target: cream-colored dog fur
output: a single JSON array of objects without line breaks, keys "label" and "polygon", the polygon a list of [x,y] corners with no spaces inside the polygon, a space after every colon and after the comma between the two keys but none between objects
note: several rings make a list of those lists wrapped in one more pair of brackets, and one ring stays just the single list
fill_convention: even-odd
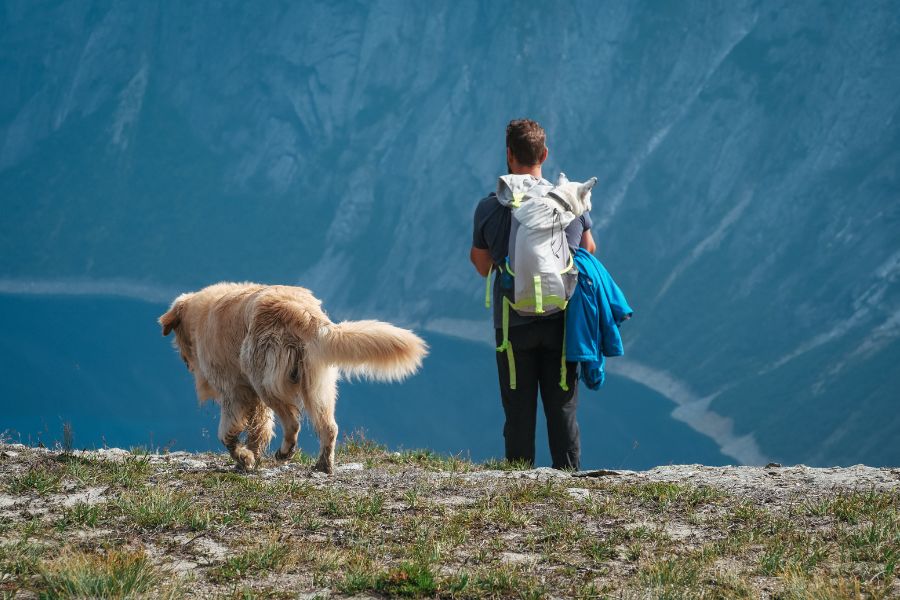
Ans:
[{"label": "cream-colored dog fur", "polygon": [[[400,380],[417,371],[428,351],[423,340],[411,332],[376,320],[333,323],[321,308],[321,302],[307,289],[289,286],[270,286],[248,283],[221,283],[177,297],[169,310],[158,319],[164,336],[175,331],[174,345],[194,377],[199,400],[216,399],[222,408],[218,436],[242,470],[257,466],[274,433],[273,410],[283,425],[284,438],[275,456],[279,460],[289,459],[295,452],[302,408],[308,413],[320,440],[320,454],[315,468],[331,474],[338,428],[334,418],[338,372],[386,381]],[[241,444],[239,435],[246,430],[246,444]]]}]

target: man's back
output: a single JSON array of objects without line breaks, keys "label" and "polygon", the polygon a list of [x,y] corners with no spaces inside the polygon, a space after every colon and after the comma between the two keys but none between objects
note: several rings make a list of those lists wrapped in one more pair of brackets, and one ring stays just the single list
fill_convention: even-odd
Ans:
[{"label": "man's back", "polygon": [[[495,270],[492,300],[494,328],[500,328],[502,323],[502,300],[505,294],[512,301],[511,293],[512,289],[499,267],[503,265],[507,257],[512,219],[511,210],[498,201],[496,193],[492,192],[478,203],[474,214],[473,247],[488,251]],[[592,225],[590,214],[586,212],[567,226],[565,232],[568,244],[573,249],[579,247],[585,231],[589,231]],[[560,313],[543,317],[522,316],[512,310],[509,315],[509,326],[513,327],[539,319],[558,318]]]}]

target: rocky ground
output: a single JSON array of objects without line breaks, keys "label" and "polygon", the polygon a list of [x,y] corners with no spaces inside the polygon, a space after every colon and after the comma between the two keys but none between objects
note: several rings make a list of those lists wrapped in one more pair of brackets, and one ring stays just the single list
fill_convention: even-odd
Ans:
[{"label": "rocky ground", "polygon": [[851,468],[666,466],[644,472],[612,471],[566,473],[543,469],[525,470],[503,463],[481,465],[424,451],[395,453],[356,437],[343,443],[333,477],[311,471],[312,458],[301,454],[282,466],[270,460],[254,473],[237,473],[226,455],[175,453],[160,455],[114,449],[64,452],[0,444],[0,597],[161,597],[292,598],[374,596],[489,598],[598,597],[663,598],[900,598],[900,469]]}]

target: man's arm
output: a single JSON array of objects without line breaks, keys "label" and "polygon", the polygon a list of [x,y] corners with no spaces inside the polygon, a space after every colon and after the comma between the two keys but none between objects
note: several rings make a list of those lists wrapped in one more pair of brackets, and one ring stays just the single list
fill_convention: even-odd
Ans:
[{"label": "man's arm", "polygon": [[587,229],[583,231],[582,237],[580,243],[580,247],[583,248],[593,255],[596,249],[596,245],[594,241],[590,230]]},{"label": "man's arm", "polygon": [[485,222],[488,216],[486,211],[489,206],[483,199],[476,208],[474,216],[473,229],[473,241],[470,253],[470,259],[476,270],[482,276],[487,276],[493,263],[489,249],[490,245],[485,234]]},{"label": "man's arm", "polygon": [[493,263],[490,253],[487,249],[484,249],[473,246],[470,252],[470,259],[478,273],[482,276],[486,277],[488,274]]}]

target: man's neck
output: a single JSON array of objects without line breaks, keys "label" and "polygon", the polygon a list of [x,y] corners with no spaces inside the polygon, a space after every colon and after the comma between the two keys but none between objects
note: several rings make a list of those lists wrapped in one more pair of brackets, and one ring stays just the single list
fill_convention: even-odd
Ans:
[{"label": "man's neck", "polygon": [[538,179],[542,179],[542,170],[541,165],[536,165],[532,166],[527,167],[521,166],[509,169],[511,174],[520,175],[531,175]]}]

